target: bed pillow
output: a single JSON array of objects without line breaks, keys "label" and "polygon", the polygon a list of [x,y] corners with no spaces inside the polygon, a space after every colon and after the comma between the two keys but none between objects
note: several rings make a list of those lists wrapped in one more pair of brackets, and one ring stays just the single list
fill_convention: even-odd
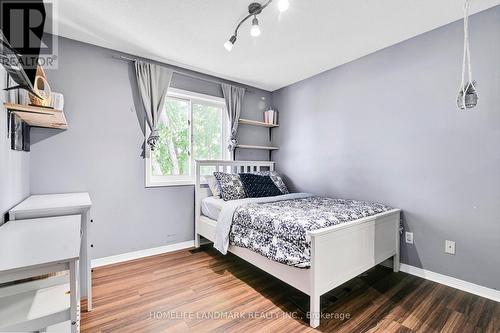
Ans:
[{"label": "bed pillow", "polygon": [[212,175],[206,175],[205,178],[211,191],[213,196],[218,197],[222,196],[221,195],[221,194],[218,182],[214,176]]},{"label": "bed pillow", "polygon": [[240,199],[243,199],[247,197],[242,183],[238,174],[234,174],[221,172],[214,172],[214,176],[218,183],[221,194],[222,199],[225,201]]},{"label": "bed pillow", "polygon": [[262,197],[277,196],[282,194],[279,188],[275,184],[269,175],[261,175],[250,173],[243,173],[239,174],[241,182],[243,185],[247,197],[253,198],[258,197]]},{"label": "bed pillow", "polygon": [[282,194],[289,194],[289,189],[288,191],[287,187],[282,179],[281,175],[278,172],[274,171],[258,171],[260,172],[255,172],[254,174],[266,176],[270,176],[270,177],[276,186],[278,187]]}]

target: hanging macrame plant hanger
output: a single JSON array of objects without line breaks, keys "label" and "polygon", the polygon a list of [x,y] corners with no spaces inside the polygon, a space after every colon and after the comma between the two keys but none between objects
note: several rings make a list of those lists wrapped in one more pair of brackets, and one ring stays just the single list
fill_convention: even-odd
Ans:
[{"label": "hanging macrame plant hanger", "polygon": [[[472,74],[470,54],[469,43],[469,27],[468,23],[469,13],[469,0],[465,0],[464,5],[464,38],[463,59],[462,70],[461,83],[459,92],[457,100],[457,106],[462,110],[474,108],[477,105],[478,97],[476,88],[477,84],[472,78]],[[468,74],[468,82],[465,81],[466,69]]]}]

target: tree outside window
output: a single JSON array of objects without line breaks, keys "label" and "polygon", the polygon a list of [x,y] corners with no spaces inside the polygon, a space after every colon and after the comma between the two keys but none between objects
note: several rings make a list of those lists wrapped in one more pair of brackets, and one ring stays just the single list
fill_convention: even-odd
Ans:
[{"label": "tree outside window", "polygon": [[[227,117],[223,100],[218,98],[201,98],[197,95],[190,96],[187,92],[177,93],[168,94],[165,104],[165,108],[159,120],[159,140],[155,150],[149,152],[150,159],[147,165],[149,174],[149,186],[159,186],[155,183],[168,185],[169,181],[176,181],[183,180],[187,183],[194,181],[194,163],[195,159],[212,160],[224,159],[228,154],[226,150]],[[204,170],[205,175],[213,170]]]}]

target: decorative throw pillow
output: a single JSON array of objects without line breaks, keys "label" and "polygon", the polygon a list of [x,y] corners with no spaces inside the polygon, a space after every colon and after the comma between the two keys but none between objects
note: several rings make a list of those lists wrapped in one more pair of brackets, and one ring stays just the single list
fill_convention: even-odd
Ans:
[{"label": "decorative throw pillow", "polygon": [[262,197],[277,196],[282,194],[269,175],[260,175],[249,173],[241,173],[240,178],[247,196],[253,198],[258,197]]},{"label": "decorative throw pillow", "polygon": [[245,190],[238,174],[234,174],[221,172],[214,172],[214,177],[218,182],[221,194],[222,200],[226,201],[246,198]]},{"label": "decorative throw pillow", "polygon": [[205,178],[211,191],[213,196],[218,197],[222,196],[221,195],[221,194],[218,182],[214,176],[212,175],[206,175]]},{"label": "decorative throw pillow", "polygon": [[289,194],[289,189],[288,191],[287,187],[282,179],[281,175],[278,172],[274,171],[258,171],[260,172],[255,172],[254,174],[266,176],[270,176],[270,177],[274,183],[280,190],[282,194]]}]

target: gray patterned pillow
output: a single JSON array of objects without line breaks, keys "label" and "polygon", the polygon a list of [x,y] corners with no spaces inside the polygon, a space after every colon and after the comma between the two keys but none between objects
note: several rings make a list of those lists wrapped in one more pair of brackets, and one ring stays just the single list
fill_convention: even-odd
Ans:
[{"label": "gray patterned pillow", "polygon": [[221,195],[219,186],[218,182],[214,176],[212,175],[206,175],[205,178],[211,191],[213,196],[218,197],[222,196]]},{"label": "gray patterned pillow", "polygon": [[283,194],[289,194],[289,190],[288,190],[279,173],[275,171],[260,171],[258,172],[254,172],[254,174],[265,176],[270,176],[270,177],[281,192]]},{"label": "gray patterned pillow", "polygon": [[238,174],[234,174],[221,172],[214,172],[214,176],[218,182],[221,193],[221,196],[224,201],[234,200],[239,199],[243,199],[247,197],[242,183]]}]

